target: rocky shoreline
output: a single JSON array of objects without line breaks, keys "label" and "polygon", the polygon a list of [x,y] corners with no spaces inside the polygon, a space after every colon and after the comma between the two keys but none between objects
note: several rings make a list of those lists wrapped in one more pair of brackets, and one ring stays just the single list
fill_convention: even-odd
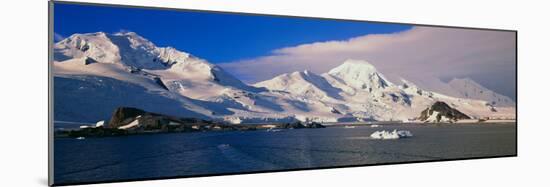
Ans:
[{"label": "rocky shoreline", "polygon": [[255,124],[230,124],[194,118],[182,118],[148,112],[140,109],[128,107],[119,107],[114,112],[107,124],[100,122],[95,126],[83,126],[75,130],[56,130],[54,137],[59,138],[66,137],[70,138],[89,137],[99,137],[122,136],[142,134],[171,133],[201,132],[214,131],[240,131],[263,130],[286,129],[317,128],[326,128],[322,124],[314,122],[306,123],[298,121],[290,123]]}]

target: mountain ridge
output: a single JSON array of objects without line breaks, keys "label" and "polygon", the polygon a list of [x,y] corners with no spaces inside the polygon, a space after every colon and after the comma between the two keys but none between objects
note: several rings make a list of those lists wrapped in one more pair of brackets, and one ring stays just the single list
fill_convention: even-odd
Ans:
[{"label": "mountain ridge", "polygon": [[[102,32],[83,34],[75,34],[55,44],[53,68],[56,81],[63,83],[79,82],[90,87],[85,87],[72,83],[64,87],[56,87],[56,92],[67,92],[76,96],[55,105],[64,107],[62,111],[67,112],[57,116],[61,118],[71,118],[70,114],[91,112],[84,106],[66,104],[70,102],[82,103],[113,112],[113,106],[101,103],[113,99],[109,95],[127,95],[127,97],[116,97],[116,103],[124,106],[139,107],[147,111],[185,116],[186,112],[180,111],[179,107],[191,115],[210,119],[243,123],[274,121],[311,121],[330,122],[375,120],[382,121],[395,120],[408,121],[418,116],[422,110],[436,102],[443,101],[474,118],[515,118],[515,108],[502,108],[480,100],[452,97],[418,88],[412,83],[397,85],[391,82],[368,61],[350,59],[326,73],[319,75],[308,70],[283,74],[253,85],[247,85],[218,66],[171,47],[158,47],[148,40],[132,32],[109,34]],[[89,93],[105,93],[100,99],[90,98]],[[126,92],[126,84],[131,84],[133,92]],[[171,102],[168,108],[157,108]],[[108,87],[112,93],[104,91]],[[158,99],[147,101],[149,97]],[[106,119],[107,115],[96,120]],[[78,90],[88,90],[83,93]],[[104,77],[108,79],[93,77]]]},{"label": "mountain ridge", "polygon": [[464,98],[479,99],[487,101],[492,105],[497,106],[515,106],[516,104],[512,99],[507,96],[497,93],[481,85],[473,80],[469,78],[452,78],[447,84],[454,90],[462,97]]}]

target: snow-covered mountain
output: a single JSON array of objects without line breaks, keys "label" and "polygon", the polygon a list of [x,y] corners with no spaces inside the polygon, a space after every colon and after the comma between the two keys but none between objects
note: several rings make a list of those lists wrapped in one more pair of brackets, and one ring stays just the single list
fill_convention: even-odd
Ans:
[{"label": "snow-covered mountain", "polygon": [[[56,115],[63,120],[77,120],[88,119],[74,117],[74,113],[81,114],[77,116],[87,116],[106,118],[117,106],[113,105],[132,106],[173,115],[211,118],[218,114],[226,115],[234,113],[218,102],[217,98],[233,92],[252,93],[262,90],[246,85],[220,68],[203,60],[170,47],[158,47],[149,41],[132,32],[109,34],[101,32],[85,34],[75,34],[55,44],[54,49],[54,56],[55,60],[53,66],[55,77],[56,101]],[[101,111],[90,115],[91,111]]]},{"label": "snow-covered mountain", "polygon": [[492,105],[496,106],[511,107],[516,105],[515,101],[507,96],[502,95],[491,90],[479,84],[473,80],[469,78],[454,78],[449,81],[445,82],[439,79],[434,77],[433,79],[424,79],[420,80],[416,78],[417,82],[414,82],[422,87],[422,88],[450,96],[454,97],[481,100],[488,101]]},{"label": "snow-covered mountain", "polygon": [[419,116],[420,112],[434,103],[438,101],[443,101],[475,118],[513,118],[513,113],[514,109],[510,107],[504,107],[497,109],[485,101],[452,97],[422,89],[407,80],[402,80],[403,85],[397,85],[391,82],[371,64],[365,61],[359,60],[347,60],[337,67],[322,75],[317,75],[311,72],[306,71],[280,75],[272,79],[255,84],[254,86],[265,87],[273,91],[281,91],[294,94],[304,98],[309,102],[320,102],[332,110],[343,115],[334,121],[351,119],[356,120],[412,120]]},{"label": "snow-covered mountain", "polygon": [[448,84],[453,90],[459,94],[458,96],[463,98],[476,99],[487,101],[492,105],[497,106],[515,106],[515,102],[508,97],[497,93],[482,86],[476,82],[468,78],[453,78]]},{"label": "snow-covered mountain", "polygon": [[341,90],[332,86],[325,78],[316,74],[312,73],[307,70],[300,72],[296,72],[283,74],[276,77],[270,80],[260,82],[254,85],[258,87],[265,87],[274,90],[283,91],[309,98],[314,99],[324,100],[331,99],[341,99],[340,95]]},{"label": "snow-covered mountain", "polygon": [[59,121],[80,121],[91,122],[108,119],[112,111],[121,106],[134,107],[153,112],[176,116],[221,120],[236,123],[275,121],[311,120],[328,122],[374,120],[410,120],[419,116],[420,112],[437,101],[442,101],[474,118],[515,118],[515,108],[509,107],[493,106],[486,101],[452,97],[421,89],[409,82],[399,85],[390,82],[368,62],[360,60],[347,60],[337,67],[322,75],[307,71],[287,73],[256,84],[252,86],[245,84],[219,67],[206,61],[171,47],[159,47],[133,32],[124,32],[112,34],[100,32],[85,34],[75,34],[55,44],[54,49],[54,59],[55,119]]},{"label": "snow-covered mountain", "polygon": [[363,90],[369,90],[370,93],[373,90],[378,90],[388,88],[394,85],[386,79],[382,74],[378,72],[374,66],[365,61],[355,60],[346,60],[343,64],[329,71],[327,74],[337,79],[351,87]]}]

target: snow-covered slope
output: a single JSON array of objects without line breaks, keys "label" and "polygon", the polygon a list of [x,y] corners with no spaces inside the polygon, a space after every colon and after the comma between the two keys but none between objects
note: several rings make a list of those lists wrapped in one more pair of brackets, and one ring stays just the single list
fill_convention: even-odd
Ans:
[{"label": "snow-covered slope", "polygon": [[343,64],[329,71],[328,75],[338,79],[343,82],[352,87],[364,90],[372,91],[373,90],[387,88],[394,85],[386,79],[382,74],[378,72],[374,66],[369,63],[365,61],[357,60],[346,60]]},{"label": "snow-covered slope", "polygon": [[488,101],[491,105],[503,107],[514,107],[516,104],[514,100],[508,97],[495,92],[479,84],[473,80],[469,78],[455,78],[447,82],[445,82],[439,79],[434,77],[433,79],[420,79],[416,78],[417,80],[415,83],[420,86],[424,89],[447,95],[452,97],[474,99]]},{"label": "snow-covered slope", "polygon": [[289,73],[280,75],[270,80],[260,82],[254,85],[258,87],[265,87],[274,90],[289,92],[295,95],[298,95],[314,99],[341,99],[340,95],[341,90],[332,86],[325,78],[318,75],[309,71],[305,70],[306,71]]},{"label": "snow-covered slope", "polygon": [[[320,76],[308,71],[283,74],[272,79],[255,84],[255,86],[265,87],[273,91],[280,91],[293,95],[297,98],[303,98],[309,103],[323,103],[322,107],[331,109],[333,113],[339,114],[334,121],[353,120],[413,120],[418,117],[421,111],[438,101],[443,101],[475,118],[514,118],[513,108],[496,108],[485,101],[452,97],[422,89],[409,81],[403,80],[401,85],[396,85],[385,78],[383,74],[377,71],[375,67],[366,61],[358,60],[347,60],[339,66]],[[307,106],[311,109],[316,107]]]},{"label": "snow-covered slope", "polygon": [[515,102],[513,100],[506,96],[499,94],[480,85],[476,82],[468,78],[464,78],[460,79],[456,78],[449,81],[448,85],[459,94],[459,97],[473,99],[477,99],[487,101],[492,105],[497,106],[515,106]]},{"label": "snow-covered slope", "polygon": [[[160,77],[170,80],[176,79],[194,81],[193,84],[202,83],[207,84],[206,86],[213,87],[217,85],[231,87],[253,91],[258,91],[230,75],[220,68],[203,60],[184,52],[179,51],[171,47],[158,47],[146,39],[133,32],[124,32],[112,34],[107,34],[103,32],[83,34],[75,34],[55,44],[54,49],[54,56],[56,61],[61,63],[55,63],[55,67],[61,71],[55,72],[61,74],[76,74],[80,73],[98,75],[114,76],[121,73],[113,71],[123,70],[129,73]],[[84,66],[96,64],[93,68]],[[155,76],[158,74],[162,74],[162,76]],[[102,69],[98,73],[97,69]]]},{"label": "snow-covered slope", "polygon": [[[230,115],[238,113],[230,110],[234,108],[249,110],[239,102],[231,99],[220,103],[219,98],[232,93],[247,93],[252,94],[263,90],[246,85],[217,66],[170,47],[158,47],[142,37],[132,32],[109,34],[99,32],[86,34],[75,34],[55,44],[53,69],[56,79],[55,83],[78,82],[82,84],[81,88],[75,86],[71,89],[56,87],[56,96],[71,92],[71,96],[62,97],[57,104],[59,110],[55,114],[66,116],[61,119],[71,118],[65,113],[75,113],[80,111],[83,115],[90,112],[89,107],[94,106],[95,110],[106,111],[86,116],[107,117],[107,113],[117,108],[113,104],[138,107],[155,112],[185,116],[195,116],[198,112],[202,118],[215,118],[219,115]],[[106,93],[103,99],[89,97],[106,90],[106,88],[112,89],[112,98]],[[166,102],[154,102],[156,97],[162,97]],[[88,93],[76,92],[72,89],[80,90],[87,89]],[[70,103],[86,103],[90,105],[74,105]],[[77,98],[86,98],[80,102]],[[119,95],[127,95],[115,99]],[[233,104],[227,106],[227,102]]]},{"label": "snow-covered slope", "polygon": [[57,61],[63,61],[68,59],[77,58],[88,57],[99,63],[120,63],[137,68],[154,69],[162,69],[169,65],[178,62],[184,62],[187,60],[194,60],[195,58],[186,53],[178,51],[170,47],[163,48],[157,47],[149,41],[133,32],[122,32],[113,34],[109,34],[102,32],[97,33],[75,34],[55,44],[54,49],[54,56]]},{"label": "snow-covered slope", "polygon": [[421,89],[409,82],[399,85],[390,82],[368,62],[360,60],[348,60],[327,73],[320,75],[307,71],[287,73],[251,86],[245,84],[219,67],[206,61],[171,47],[159,47],[133,32],[124,32],[112,34],[100,33],[76,34],[55,44],[53,68],[55,79],[54,83],[55,95],[55,120],[92,122],[107,119],[112,111],[121,106],[135,107],[152,112],[184,117],[188,116],[201,118],[227,121],[233,123],[289,121],[297,120],[306,121],[310,120],[327,122],[375,120],[410,120],[418,116],[423,109],[438,101],[443,101],[474,118],[514,118],[515,108],[503,108],[499,106],[493,106],[485,101],[452,97]]},{"label": "snow-covered slope", "polygon": [[118,80],[113,78],[97,76],[88,76],[72,75],[70,76],[62,75],[54,77],[54,117],[56,121],[62,121],[85,122],[89,123],[108,119],[116,108],[123,106],[150,109],[163,114],[186,117],[210,118],[210,111],[191,99],[175,94],[149,89],[133,83]]}]

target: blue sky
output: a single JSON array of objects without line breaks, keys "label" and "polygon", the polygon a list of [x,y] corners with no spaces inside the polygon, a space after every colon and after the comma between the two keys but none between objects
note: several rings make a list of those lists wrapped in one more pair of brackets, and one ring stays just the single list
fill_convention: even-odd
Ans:
[{"label": "blue sky", "polygon": [[378,33],[393,33],[411,29],[410,25],[327,20],[264,16],[254,16],[239,14],[194,12],[184,11],[95,6],[55,3],[54,33],[66,37],[76,33],[85,33],[102,31],[112,33],[124,30],[133,31],[150,40],[158,46],[171,46],[209,61],[213,63],[230,62],[268,55],[275,49],[307,43],[334,40],[342,40],[363,35]]}]

